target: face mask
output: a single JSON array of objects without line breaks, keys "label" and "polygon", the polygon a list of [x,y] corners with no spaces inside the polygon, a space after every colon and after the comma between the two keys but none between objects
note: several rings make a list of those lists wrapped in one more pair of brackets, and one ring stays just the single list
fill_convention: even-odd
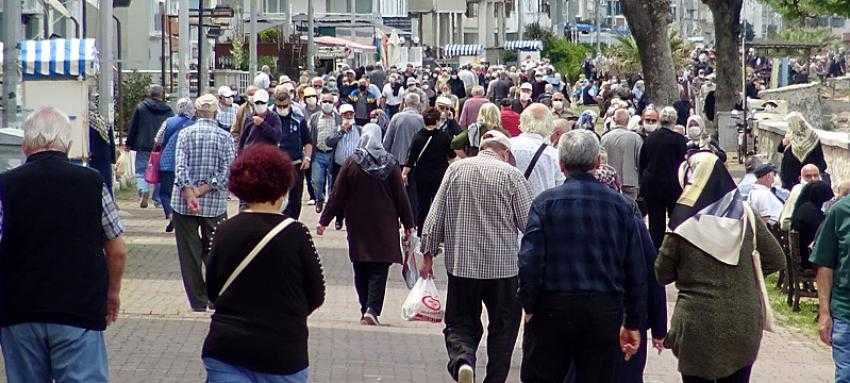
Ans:
[{"label": "face mask", "polygon": [[367,87],[366,85],[360,85],[359,87],[360,91],[366,91]]},{"label": "face mask", "polygon": [[651,133],[657,130],[659,126],[658,124],[645,124],[644,126],[644,130],[649,133]]},{"label": "face mask", "polygon": [[309,97],[305,99],[307,105],[311,107],[315,107],[317,103],[317,99],[314,97]]},{"label": "face mask", "polygon": [[423,89],[427,89],[425,90],[429,89],[429,85],[425,84],[427,85],[423,85]]},{"label": "face mask", "polygon": [[321,107],[322,111],[327,114],[329,114],[333,112],[333,104],[329,103],[323,103]]},{"label": "face mask", "polygon": [[454,79],[458,79],[458,76],[456,75],[452,75],[451,78]]},{"label": "face mask", "polygon": [[558,110],[563,109],[564,103],[563,105],[563,101],[557,100],[555,101],[553,101],[552,104],[553,108]]},{"label": "face mask", "polygon": [[370,118],[370,122],[376,124],[378,124],[379,121],[378,118],[372,118],[371,120]]},{"label": "face mask", "polygon": [[345,123],[352,126],[354,125],[354,119],[343,119],[343,123]]},{"label": "face mask", "polygon": [[529,101],[531,98],[531,94],[527,93],[521,93],[520,96],[520,100],[525,101]]},{"label": "face mask", "polygon": [[278,109],[278,114],[285,117],[289,115],[290,113],[290,107],[286,106],[288,107]]},{"label": "face mask", "polygon": [[266,113],[268,109],[268,106],[264,104],[255,104],[255,106],[254,108],[257,115],[261,115]]}]

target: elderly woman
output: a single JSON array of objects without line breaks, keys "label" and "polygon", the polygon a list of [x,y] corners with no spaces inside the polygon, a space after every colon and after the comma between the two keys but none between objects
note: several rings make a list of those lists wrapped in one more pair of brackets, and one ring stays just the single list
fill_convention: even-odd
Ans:
[{"label": "elderly woman", "polygon": [[819,137],[800,112],[792,112],[785,118],[789,125],[789,130],[779,147],[778,151],[783,153],[781,164],[780,178],[784,189],[789,190],[799,182],[800,171],[805,164],[815,164],[826,180],[830,179],[826,175],[827,166]]},{"label": "elderly woman", "polygon": [[400,168],[394,157],[383,148],[380,126],[370,123],[362,128],[359,147],[343,166],[339,173],[328,203],[320,218],[317,233],[322,236],[326,227],[334,217],[344,214],[348,227],[349,257],[353,264],[355,284],[361,308],[360,324],[369,326],[380,325],[378,318],[382,312],[389,266],[394,263],[401,263],[402,259],[399,243],[399,220],[404,225],[406,237],[410,235],[414,226],[413,214],[405,191]]},{"label": "elderly woman", "polygon": [[308,336],[307,317],[324,302],[325,286],[320,261],[308,230],[304,225],[281,214],[284,198],[294,179],[291,160],[274,145],[257,144],[245,149],[232,165],[228,181],[230,191],[247,204],[247,209],[218,226],[207,265],[207,294],[216,306],[203,347],[202,355],[209,382],[308,382]]},{"label": "elderly woman", "polygon": [[664,346],[673,350],[679,361],[678,367],[685,383],[713,381],[732,382],[748,382],[752,366],[757,356],[763,331],[770,329],[771,315],[763,276],[782,269],[785,265],[782,249],[765,224],[740,198],[732,177],[716,156],[708,152],[699,152],[687,158],[688,166],[682,168],[679,178],[684,190],[676,204],[669,223],[670,230],[663,242],[655,266],[657,279],[662,284],[676,283],[678,298]]},{"label": "elderly woman", "polygon": [[716,145],[706,131],[704,120],[699,115],[693,115],[687,119],[686,126],[685,124],[688,153],[690,154],[701,151],[707,151],[711,152],[719,157],[720,161],[725,163],[727,159],[726,153]]},{"label": "elderly woman", "polygon": [[810,252],[810,247],[815,240],[820,227],[825,218],[825,215],[823,210],[824,204],[832,199],[834,195],[832,190],[829,184],[823,181],[815,181],[806,184],[796,201],[795,207],[792,216],[791,229],[799,232],[799,252],[801,265],[805,268],[812,268],[813,266],[809,259]]},{"label": "elderly woman", "polygon": [[414,135],[407,160],[402,173],[402,177],[406,185],[411,180],[413,185],[416,189],[417,202],[416,221],[416,226],[419,236],[433,200],[441,184],[444,175],[449,165],[449,159],[454,157],[454,153],[451,149],[452,136],[445,129],[438,129],[441,114],[439,110],[433,108],[426,110],[423,116],[426,128],[420,130]]},{"label": "elderly woman", "polygon": [[176,104],[176,109],[177,115],[166,119],[156,137],[155,141],[162,149],[159,166],[160,181],[159,196],[166,218],[169,222],[166,228],[166,232],[173,232],[173,225],[170,220],[172,215],[171,197],[175,179],[175,154],[177,139],[180,131],[194,123],[194,119],[195,110],[193,101],[187,98],[180,98]]},{"label": "elderly woman", "polygon": [[461,158],[477,155],[480,146],[481,138],[488,130],[497,130],[505,133],[501,123],[501,113],[498,107],[492,103],[486,103],[481,106],[478,114],[477,121],[464,130],[453,139],[451,147],[457,154]]}]

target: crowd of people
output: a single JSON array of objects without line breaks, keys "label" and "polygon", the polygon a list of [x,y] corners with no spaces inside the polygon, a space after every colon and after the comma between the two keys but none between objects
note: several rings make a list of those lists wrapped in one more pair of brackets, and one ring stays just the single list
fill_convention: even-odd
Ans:
[{"label": "crowd of people", "polygon": [[[482,304],[488,319],[486,382],[505,382],[511,367],[512,353],[522,325],[522,382],[642,382],[648,347],[675,353],[684,382],[747,382],[763,335],[773,324],[763,276],[785,268],[785,257],[772,228],[785,222],[814,247],[810,263],[818,266],[818,291],[837,286],[821,300],[822,333],[846,362],[850,343],[830,332],[850,332],[850,289],[830,271],[847,272],[846,256],[839,247],[850,211],[850,203],[833,197],[818,136],[799,114],[789,115],[790,133],[778,150],[784,154],[779,180],[775,166],[750,160],[746,177],[738,185],[725,166],[726,154],[714,143],[703,116],[692,105],[691,87],[713,71],[711,52],[699,52],[680,87],[681,100],[669,106],[651,104],[640,76],[623,79],[601,73],[588,60],[582,78],[572,86],[545,60],[511,67],[481,64],[452,67],[344,67],[329,75],[273,78],[265,66],[242,95],[225,85],[215,92],[166,105],[162,87],[153,84],[131,120],[126,148],[135,152],[139,206],[146,209],[151,199],[163,208],[167,233],[173,230],[187,299],[192,311],[213,314],[202,357],[210,381],[308,381],[307,317],[324,303],[325,290],[321,262],[309,228],[299,222],[304,201],[320,215],[316,235],[345,228],[362,326],[380,326],[390,265],[404,261],[400,245],[421,238],[421,276],[434,277],[434,260],[441,257],[446,269],[445,336],[449,376],[462,383],[473,383],[482,333]],[[35,111],[24,124],[27,164],[0,177],[2,230],[0,241],[0,337],[10,381],[36,381],[78,374],[87,382],[107,381],[102,331],[116,317],[124,255],[121,224],[103,176],[68,163],[67,116],[52,108]],[[60,356],[73,368],[61,369],[35,362],[54,352],[43,344],[67,338],[72,350]],[[75,278],[60,285],[42,283],[61,279],[48,264],[79,271],[86,283]],[[676,283],[679,298],[668,327],[665,285]],[[240,214],[226,217],[230,198],[239,199]],[[50,194],[46,181],[68,186],[68,192]],[[48,242],[33,234],[47,229],[58,234]],[[159,183],[148,182],[149,166],[157,166]],[[574,104],[597,104],[600,112],[575,109]],[[58,222],[50,218],[58,212],[75,219]],[[848,376],[850,370],[839,363],[836,376]],[[815,240],[822,221],[831,226]],[[28,208],[28,203],[51,206],[49,210]],[[45,254],[39,261],[25,256],[32,253]]]}]

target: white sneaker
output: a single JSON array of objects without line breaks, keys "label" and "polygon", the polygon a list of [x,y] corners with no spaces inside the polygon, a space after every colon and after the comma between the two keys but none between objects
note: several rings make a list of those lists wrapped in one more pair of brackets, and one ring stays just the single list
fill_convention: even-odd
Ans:
[{"label": "white sneaker", "polygon": [[314,202],[316,201],[312,199],[307,202],[307,205],[312,206],[314,206],[316,202]]},{"label": "white sneaker", "polygon": [[474,371],[472,367],[466,364],[464,364],[459,368],[458,373],[458,378],[457,383],[474,383]]}]

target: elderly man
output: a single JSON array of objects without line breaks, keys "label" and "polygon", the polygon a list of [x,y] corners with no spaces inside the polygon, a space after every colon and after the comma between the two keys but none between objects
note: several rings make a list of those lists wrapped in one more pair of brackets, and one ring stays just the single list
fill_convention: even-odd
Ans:
[{"label": "elderly man", "polygon": [[612,166],[617,172],[617,179],[621,186],[623,193],[635,201],[639,193],[639,171],[638,167],[643,140],[640,135],[627,129],[628,122],[630,118],[629,113],[626,109],[617,109],[614,113],[614,118],[615,128],[604,135],[601,140],[601,144],[607,153],[608,157],[608,164]]},{"label": "elderly man", "polygon": [[361,78],[358,82],[357,88],[348,95],[348,103],[352,105],[355,113],[355,121],[360,127],[370,122],[370,113],[378,107],[378,103],[381,96],[380,92],[375,89],[370,88],[370,82],[365,78]]},{"label": "elderly man", "polygon": [[310,117],[308,124],[311,135],[311,141],[315,144],[311,168],[313,188],[315,195],[315,207],[317,213],[321,213],[324,208],[326,193],[326,187],[332,190],[333,182],[331,175],[333,163],[333,148],[327,144],[327,138],[335,134],[341,126],[342,119],[334,107],[334,96],[330,93],[323,93],[321,97],[321,110]]},{"label": "elderly man", "polygon": [[144,176],[149,161],[150,153],[153,149],[156,134],[165,120],[174,115],[172,109],[163,101],[164,95],[164,90],[162,86],[155,84],[148,87],[147,96],[136,108],[129,124],[126,148],[136,152],[134,161],[136,185],[141,208],[146,208],[154,186],[147,183]]},{"label": "elderly man", "polygon": [[562,382],[572,365],[578,382],[617,382],[617,367],[621,362],[621,348],[628,357],[634,354],[640,344],[639,330],[643,321],[646,293],[646,272],[640,232],[646,230],[631,204],[607,186],[597,181],[589,172],[599,166],[600,143],[593,133],[585,130],[575,130],[563,134],[560,143],[560,165],[568,177],[564,184],[543,193],[534,200],[519,255],[519,298],[526,313],[526,327],[523,344],[522,380],[528,382]]},{"label": "elderly man", "polygon": [[748,198],[748,201],[754,212],[770,225],[774,225],[778,223],[783,207],[784,201],[777,195],[774,186],[777,170],[775,166],[771,164],[762,164],[754,171],[757,181],[753,185]]},{"label": "elderly man", "polygon": [[322,91],[325,87],[325,82],[322,77],[320,77],[316,76],[311,79],[311,85],[316,91],[317,92],[321,93]]},{"label": "elderly man", "polygon": [[304,183],[305,171],[309,170],[312,159],[313,146],[306,118],[291,107],[292,101],[288,93],[276,89],[275,96],[275,103],[272,112],[278,116],[281,122],[281,138],[279,142],[279,148],[289,156],[293,164],[294,178],[293,185],[287,196],[288,200],[283,211],[287,216],[297,220],[300,216]]},{"label": "elderly man", "polygon": [[529,106],[521,115],[521,134],[511,139],[511,152],[515,158],[517,168],[523,171],[524,176],[531,184],[533,197],[535,197],[547,190],[563,183],[565,179],[558,162],[558,149],[548,145],[548,138],[554,129],[553,117],[548,107],[538,102]]},{"label": "elderly man", "polygon": [[[247,117],[244,123],[243,132],[237,147],[239,151],[250,145],[259,144],[278,145],[282,136],[281,120],[275,112],[270,110],[268,105],[270,98],[268,94],[265,90],[258,90],[252,99],[254,106],[252,115]],[[285,90],[280,91],[281,86],[277,86],[276,97],[289,97]]]},{"label": "elderly man", "polygon": [[555,92],[551,97],[551,101],[553,113],[557,118],[561,118],[565,119],[572,118],[578,118],[570,109],[570,101],[563,93],[559,92]]},{"label": "elderly man", "polygon": [[484,134],[479,155],[452,163],[447,170],[423,227],[422,248],[424,255],[422,269],[422,276],[431,276],[433,259],[440,245],[444,244],[448,282],[444,333],[449,356],[448,371],[453,378],[462,383],[472,383],[477,349],[482,336],[481,312],[482,301],[487,308],[489,321],[487,347],[488,360],[486,382],[505,382],[510,368],[511,358],[519,327],[521,311],[517,297],[517,235],[525,228],[532,195],[531,187],[517,168],[507,163],[511,147],[510,140],[501,132],[491,131]]},{"label": "elderly man", "polygon": [[209,93],[198,98],[195,103],[197,122],[181,131],[177,137],[176,152],[175,183],[172,195],[173,221],[183,283],[191,309],[196,312],[205,312],[210,305],[202,272],[202,265],[206,264],[213,234],[217,224],[226,219],[227,208],[229,167],[235,156],[234,144],[230,135],[218,127],[215,118],[218,109],[216,97]]},{"label": "elderly man", "polygon": [[271,85],[271,76],[270,78],[271,70],[268,65],[263,65],[260,72],[257,74],[253,80],[253,85],[260,89],[268,90]]},{"label": "elderly man", "polygon": [[400,164],[405,164],[414,135],[425,126],[423,117],[419,112],[421,99],[417,93],[409,93],[405,95],[404,103],[405,109],[393,117],[388,125],[386,134],[383,143],[386,150],[393,155],[398,160]]},{"label": "elderly man", "polygon": [[[672,212],[677,200],[683,191],[678,180],[678,170],[687,152],[687,142],[684,136],[672,130],[677,119],[677,112],[671,107],[665,107],[661,114],[661,128],[651,132],[645,141],[640,151],[638,168],[640,176],[640,192],[646,202],[649,224],[649,229],[656,248],[660,248],[667,226],[667,218]],[[648,131],[652,130],[645,118],[645,127]]]},{"label": "elderly man", "polygon": [[34,111],[23,123],[23,150],[27,158],[25,164],[0,175],[0,290],[0,346],[4,355],[6,379],[10,382],[107,382],[109,378],[103,330],[114,321],[119,311],[119,296],[126,255],[122,235],[124,231],[115,204],[100,175],[92,169],[72,164],[67,156],[71,141],[71,125],[67,116],[51,106]]},{"label": "elderly man", "polygon": [[[339,172],[358,147],[360,139],[362,125],[357,122],[355,108],[349,104],[344,104],[339,107],[339,112],[342,120],[338,130],[326,138],[326,144],[333,148],[333,154],[334,161],[331,170],[331,178],[336,181]],[[344,223],[344,218],[343,214],[339,214],[336,218],[335,225],[336,230],[342,230]]]},{"label": "elderly man", "polygon": [[498,72],[497,79],[491,81],[488,85],[487,95],[490,100],[498,105],[504,99],[510,100],[508,97],[513,84],[509,78],[508,73],[504,70],[499,70]]},{"label": "elderly man", "polygon": [[[784,231],[789,231],[791,228],[791,223],[795,207],[796,207],[797,201],[803,189],[808,183],[821,180],[821,176],[819,168],[813,164],[807,164],[801,168],[800,175],[800,183],[793,186],[783,208],[780,218],[780,228]],[[778,194],[781,199],[783,194]]]},{"label": "elderly man", "polygon": [[520,85],[519,91],[518,98],[512,101],[512,109],[517,113],[521,114],[528,105],[532,104],[532,92],[533,88],[530,83],[525,82]]},{"label": "elderly man", "polygon": [[260,89],[253,85],[251,85],[246,88],[246,101],[244,105],[240,106],[236,114],[236,119],[231,129],[231,133],[234,139],[234,142],[239,142],[244,127],[245,117],[253,115],[253,109],[254,105],[253,100],[253,96]]},{"label": "elderly man", "polygon": [[480,86],[474,86],[471,93],[472,97],[468,99],[464,102],[461,114],[458,120],[458,124],[461,130],[468,128],[469,125],[476,122],[481,106],[489,102],[489,101],[485,96],[484,88]]},{"label": "elderly man", "polygon": [[[429,108],[429,99],[426,93],[422,88],[419,80],[415,77],[411,77],[406,80],[407,87],[405,90],[406,95],[409,94],[417,94],[419,97],[419,101],[417,104],[417,109],[420,115]],[[405,107],[406,110],[406,104]]]},{"label": "elderly man", "polygon": [[216,120],[221,128],[227,131],[231,131],[236,119],[238,108],[234,103],[235,92],[228,86],[222,86],[218,89],[219,109],[216,118]]}]

